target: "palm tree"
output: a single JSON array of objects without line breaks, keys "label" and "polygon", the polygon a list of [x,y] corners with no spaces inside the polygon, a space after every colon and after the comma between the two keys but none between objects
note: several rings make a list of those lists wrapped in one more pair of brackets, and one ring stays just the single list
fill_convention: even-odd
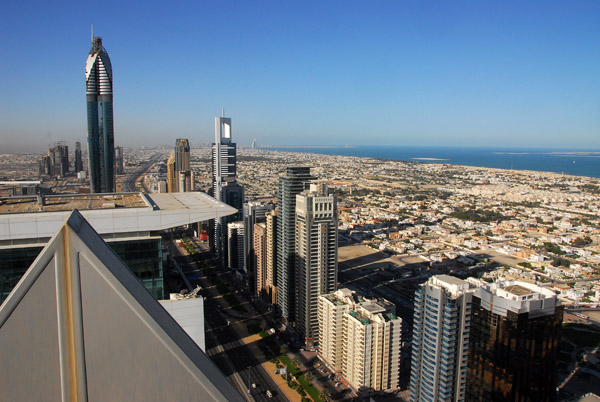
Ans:
[{"label": "palm tree", "polygon": [[260,327],[263,332],[264,332],[267,326],[267,324],[265,320],[262,320],[260,323]]},{"label": "palm tree", "polygon": [[331,394],[329,390],[327,389],[323,389],[320,394],[321,399],[324,401],[330,401],[331,399]]},{"label": "palm tree", "polygon": [[310,383],[308,384],[312,383],[312,382],[314,378],[312,373],[311,372],[307,372],[305,375],[306,380]]},{"label": "palm tree", "polygon": [[296,356],[295,356],[292,361],[294,365],[295,365],[298,369],[301,363],[300,359]]},{"label": "palm tree", "polygon": [[286,355],[287,353],[287,347],[284,345],[283,344],[280,348],[280,354],[282,355]]}]

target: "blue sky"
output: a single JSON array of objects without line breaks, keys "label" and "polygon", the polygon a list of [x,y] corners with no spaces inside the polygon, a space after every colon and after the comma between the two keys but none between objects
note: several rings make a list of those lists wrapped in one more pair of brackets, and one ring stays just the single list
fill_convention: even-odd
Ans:
[{"label": "blue sky", "polygon": [[101,36],[113,63],[114,79],[115,143],[127,146],[173,144],[176,138],[187,137],[193,145],[213,141],[214,119],[225,106],[226,115],[233,119],[233,138],[240,144],[248,144],[256,137],[259,144],[296,145],[360,145],[364,144],[600,148],[600,2],[596,1],[290,1],[243,1],[177,2],[6,2],[0,12],[0,150],[41,150],[54,141],[86,140],[87,133],[84,73],[85,60],[90,48],[90,24],[94,23],[94,35]]}]

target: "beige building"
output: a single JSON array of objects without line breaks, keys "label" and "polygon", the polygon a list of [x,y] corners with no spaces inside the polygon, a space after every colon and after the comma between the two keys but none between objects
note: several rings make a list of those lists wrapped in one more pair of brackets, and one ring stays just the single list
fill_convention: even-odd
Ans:
[{"label": "beige building", "polygon": [[337,287],[337,258],[338,250],[337,243],[338,233],[337,196],[328,194],[327,186],[311,184],[310,189],[296,196],[295,264],[296,276],[295,290],[296,318],[296,327],[299,333],[303,335],[308,349],[312,349],[318,341],[318,325],[317,314],[318,296],[335,291]]},{"label": "beige building", "polygon": [[169,193],[178,192],[178,182],[176,174],[175,165],[175,155],[171,154],[167,161],[167,188]]},{"label": "beige building", "polygon": [[253,236],[253,243],[256,273],[256,294],[261,295],[266,288],[267,242],[266,223],[258,223],[254,225]]},{"label": "beige building", "polygon": [[333,293],[320,296],[318,300],[319,343],[319,354],[337,374],[341,374],[342,366],[343,333],[342,328],[343,315],[351,310],[352,298],[352,292],[348,289],[343,288]]},{"label": "beige building", "polygon": [[277,264],[277,223],[278,211],[274,210],[266,214],[266,265],[265,284],[268,296],[269,296],[269,301],[274,304],[276,303],[276,297],[275,272]]},{"label": "beige building", "polygon": [[401,348],[402,320],[394,314],[394,305],[384,300],[367,299],[359,296],[347,289],[342,289],[319,297],[319,352],[321,357],[342,376],[345,381],[357,391],[368,392],[397,389],[399,387]]}]

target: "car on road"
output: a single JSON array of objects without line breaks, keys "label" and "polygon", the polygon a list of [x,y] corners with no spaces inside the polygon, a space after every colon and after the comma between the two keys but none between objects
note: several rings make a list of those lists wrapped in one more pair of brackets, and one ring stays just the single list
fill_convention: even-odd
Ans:
[{"label": "car on road", "polygon": [[271,390],[267,390],[266,393],[266,395],[270,398],[274,397],[273,396],[273,394],[269,391]]},{"label": "car on road", "polygon": [[252,383],[252,388],[254,389],[258,388],[257,387],[256,383]]}]

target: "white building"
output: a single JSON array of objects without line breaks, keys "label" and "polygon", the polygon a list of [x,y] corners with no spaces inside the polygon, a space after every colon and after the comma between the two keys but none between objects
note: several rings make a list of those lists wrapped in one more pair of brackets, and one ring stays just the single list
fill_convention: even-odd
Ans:
[{"label": "white building", "polygon": [[414,307],[413,344],[411,368],[410,391],[411,401],[449,401],[465,401],[466,375],[469,339],[470,310],[473,287],[469,282],[447,275],[438,275],[431,278],[420,286],[416,293]]},{"label": "white building", "polygon": [[402,320],[394,314],[394,307],[389,302],[366,299],[359,296],[347,289],[341,289],[336,292],[319,296],[319,353],[322,359],[342,376],[347,383],[356,390],[368,392],[397,389],[399,385],[401,348]]},{"label": "white building", "polygon": [[317,303],[318,296],[335,291],[337,286],[337,242],[338,228],[337,197],[333,195],[327,195],[327,188],[322,185],[311,184],[310,189],[296,196],[295,244],[296,260],[295,268],[296,272],[295,298],[296,302],[296,323],[298,331],[304,336],[307,347],[311,348],[317,340],[318,334]]}]

